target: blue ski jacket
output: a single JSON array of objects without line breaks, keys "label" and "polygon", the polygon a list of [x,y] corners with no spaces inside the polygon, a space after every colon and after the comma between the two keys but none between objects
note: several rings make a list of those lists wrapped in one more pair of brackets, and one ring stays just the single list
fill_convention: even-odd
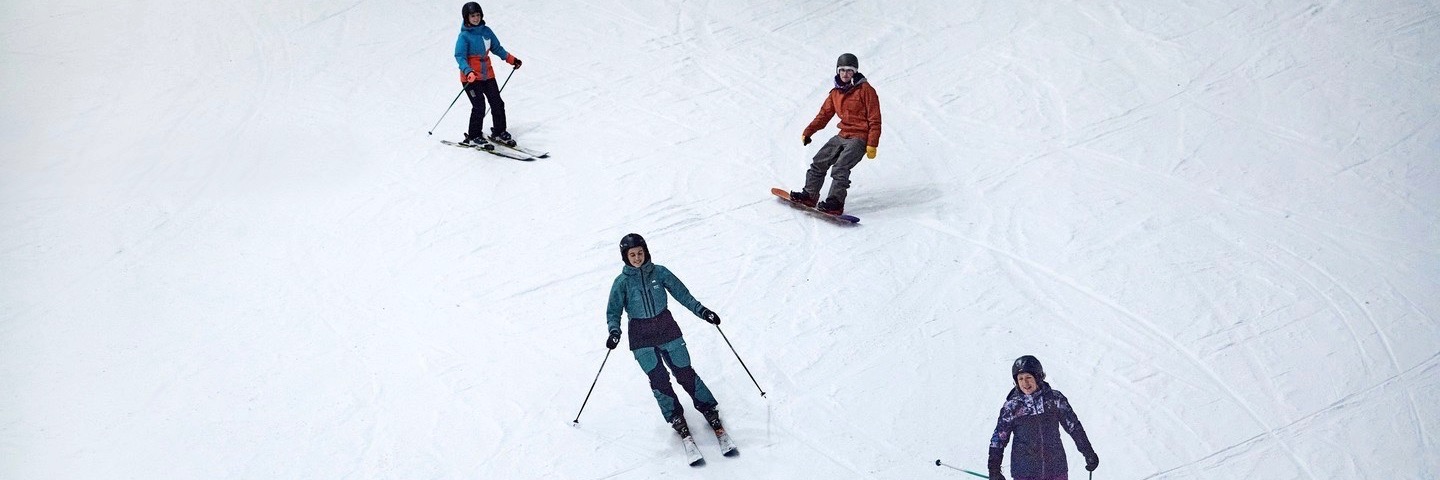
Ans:
[{"label": "blue ski jacket", "polygon": [[615,333],[620,332],[620,320],[622,309],[632,321],[655,318],[667,309],[667,292],[686,308],[699,317],[704,310],[704,306],[692,296],[684,284],[666,268],[647,261],[639,268],[627,264],[612,284],[607,311],[608,332]]},{"label": "blue ski jacket", "polygon": [[1011,477],[1016,479],[1035,478],[1052,478],[1069,471],[1059,431],[1062,427],[1073,439],[1078,450],[1088,458],[1093,456],[1094,452],[1083,427],[1076,414],[1065,396],[1042,381],[1039,390],[1027,396],[1016,388],[1012,389],[1000,411],[995,431],[990,442],[988,466],[992,473],[999,472],[1005,448],[1013,436],[1014,442],[1011,463]]},{"label": "blue ski jacket", "polygon": [[455,55],[460,71],[460,75],[462,83],[465,75],[473,71],[478,72],[482,80],[487,80],[496,77],[494,72],[489,54],[493,53],[509,64],[513,65],[516,59],[501,46],[500,42],[492,30],[483,24],[477,26],[463,25],[457,39],[455,47]]}]

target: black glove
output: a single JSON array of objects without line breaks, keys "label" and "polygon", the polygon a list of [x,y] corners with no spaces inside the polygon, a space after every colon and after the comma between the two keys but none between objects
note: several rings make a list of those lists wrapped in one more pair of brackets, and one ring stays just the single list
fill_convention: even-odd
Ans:
[{"label": "black glove", "polygon": [[811,143],[811,137],[809,136],[802,136],[802,145],[807,146]]},{"label": "black glove", "polygon": [[1005,476],[1001,472],[1004,450],[1002,448],[990,447],[987,464],[990,480],[1005,480]]},{"label": "black glove", "polygon": [[514,62],[513,65],[513,69],[517,69],[521,67],[522,63],[522,61],[517,57]]},{"label": "black glove", "polygon": [[714,325],[719,325],[721,322],[719,315],[712,311],[707,308],[703,308],[700,316],[706,321]]},{"label": "black glove", "polygon": [[617,331],[612,331],[606,342],[606,348],[613,350],[619,344],[621,336],[621,332]]},{"label": "black glove", "polygon": [[1093,472],[1098,466],[1098,455],[1092,452],[1085,456],[1086,463],[1085,468],[1088,471]]}]

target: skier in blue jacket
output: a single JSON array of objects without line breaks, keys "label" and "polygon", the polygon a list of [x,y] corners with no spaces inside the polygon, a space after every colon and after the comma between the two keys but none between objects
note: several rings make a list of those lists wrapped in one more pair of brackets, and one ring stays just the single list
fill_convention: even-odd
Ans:
[{"label": "skier in blue jacket", "polygon": [[690,356],[680,329],[667,307],[667,292],[694,314],[712,324],[720,324],[720,317],[694,298],[683,283],[665,267],[652,263],[648,246],[642,236],[632,233],[623,237],[619,246],[624,267],[613,283],[610,291],[607,312],[608,336],[605,347],[613,349],[619,344],[621,335],[620,318],[623,310],[629,317],[629,346],[635,358],[647,375],[654,396],[664,417],[681,438],[691,437],[678,397],[671,385],[667,367],[692,399],[694,406],[718,434],[724,433],[717,408],[718,402],[692,367]]},{"label": "skier in blue jacket", "polygon": [[990,442],[988,467],[990,480],[1005,480],[1001,467],[1006,444],[1013,438],[1011,473],[1015,480],[1068,480],[1068,466],[1059,432],[1062,427],[1070,434],[1086,461],[1086,471],[1094,471],[1098,465],[1098,459],[1076,414],[1065,396],[1045,382],[1045,374],[1039,360],[1026,354],[1012,364],[1012,378],[1015,384],[1001,409],[995,431]]},{"label": "skier in blue jacket", "polygon": [[492,150],[482,133],[487,102],[492,114],[493,124],[490,140],[511,147],[517,145],[507,129],[505,108],[490,57],[492,52],[516,69],[520,68],[523,62],[505,50],[492,30],[485,25],[483,9],[477,2],[468,2],[462,6],[462,27],[456,42],[454,54],[460,70],[460,78],[472,106],[468,132],[461,144]]}]

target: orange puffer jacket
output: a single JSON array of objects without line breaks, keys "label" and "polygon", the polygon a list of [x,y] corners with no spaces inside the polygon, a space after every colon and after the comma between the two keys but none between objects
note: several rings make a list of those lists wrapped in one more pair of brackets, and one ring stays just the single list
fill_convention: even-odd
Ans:
[{"label": "orange puffer jacket", "polygon": [[868,147],[877,147],[881,132],[881,114],[878,96],[875,91],[861,75],[857,73],[856,85],[845,91],[838,87],[831,90],[816,116],[805,129],[803,135],[808,138],[821,129],[826,127],[832,116],[838,115],[840,119],[839,126],[841,138],[864,138]]}]

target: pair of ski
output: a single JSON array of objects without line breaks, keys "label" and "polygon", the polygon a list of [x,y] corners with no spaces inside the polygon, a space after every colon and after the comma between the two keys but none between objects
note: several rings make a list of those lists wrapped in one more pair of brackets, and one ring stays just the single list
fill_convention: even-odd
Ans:
[{"label": "pair of ski", "polygon": [[[493,141],[482,145],[465,145],[460,143],[447,140],[441,140],[442,144],[456,147],[476,150],[511,159],[522,161],[534,161],[540,158],[549,158],[549,153],[528,148],[518,145],[511,147],[500,144]],[[482,147],[489,146],[489,149]]]},{"label": "pair of ski", "polygon": [[[703,466],[705,461],[701,452],[692,435],[681,439],[687,458],[689,465],[693,467]],[[723,456],[728,457],[733,457],[739,454],[738,449],[728,434],[722,429],[715,432]]]}]

